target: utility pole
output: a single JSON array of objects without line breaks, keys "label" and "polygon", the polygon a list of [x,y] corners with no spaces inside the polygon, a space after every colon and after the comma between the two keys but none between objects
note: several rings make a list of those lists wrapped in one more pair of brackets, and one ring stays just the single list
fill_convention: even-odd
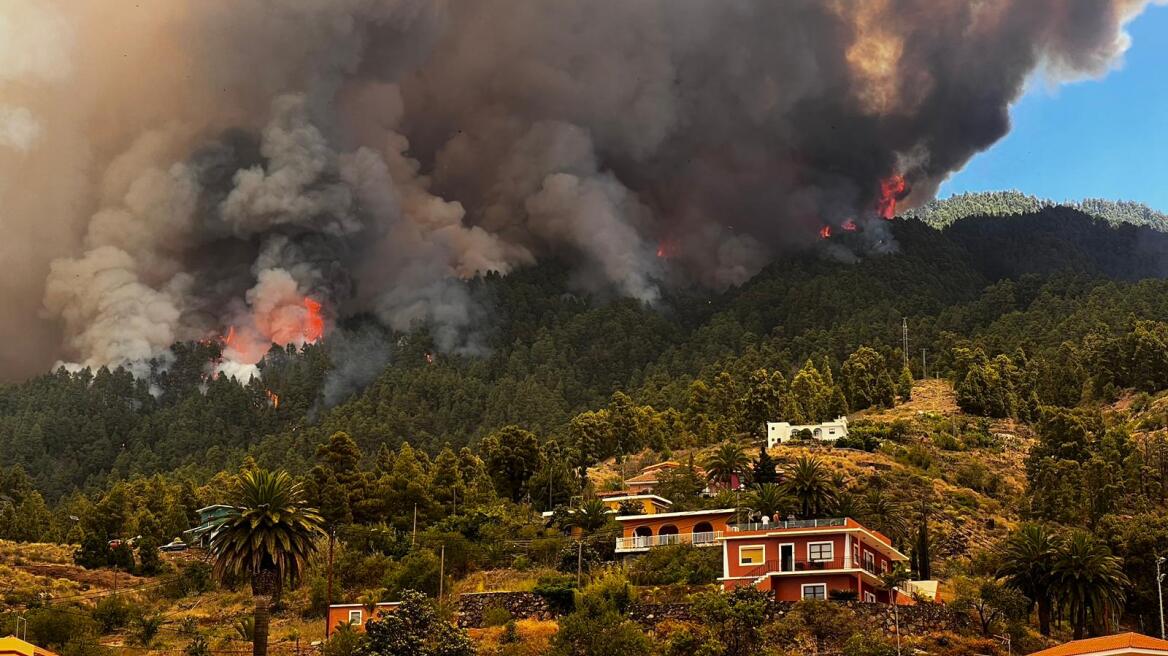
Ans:
[{"label": "utility pole", "polygon": [[416,542],[417,520],[417,505],[415,502],[413,510],[413,523],[411,541],[411,550],[413,550]]},{"label": "utility pole", "polygon": [[577,580],[577,589],[581,588],[582,582],[582,538],[578,542],[578,557]]},{"label": "utility pole", "polygon": [[1165,561],[1165,557],[1159,556],[1156,560],[1157,583],[1159,606],[1161,639],[1165,639],[1165,621],[1163,600],[1162,583],[1164,576],[1161,572],[1161,566]]},{"label": "utility pole", "polygon": [[904,368],[908,369],[909,365],[908,334],[907,317],[902,317],[902,348],[904,363]]},{"label": "utility pole", "polygon": [[444,591],[444,562],[445,544],[441,544],[440,569],[439,591],[438,600],[441,603]]},{"label": "utility pole", "polygon": [[329,530],[328,552],[327,561],[327,580],[326,603],[326,610],[325,614],[326,630],[325,635],[328,636],[332,627],[329,624],[329,617],[328,606],[331,606],[333,598],[333,569],[334,555],[335,527],[330,525]]},{"label": "utility pole", "polygon": [[927,372],[927,364],[926,357],[927,349],[922,348],[922,379],[928,379]]}]

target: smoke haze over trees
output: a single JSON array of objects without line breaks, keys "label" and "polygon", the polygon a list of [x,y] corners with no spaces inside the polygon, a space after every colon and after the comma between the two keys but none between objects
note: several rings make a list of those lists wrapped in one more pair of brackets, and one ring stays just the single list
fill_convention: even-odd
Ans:
[{"label": "smoke haze over trees", "polygon": [[[396,332],[430,325],[435,352],[483,354],[482,327],[495,319],[465,280],[490,272],[509,274],[554,258],[569,290],[657,303],[693,283],[716,290],[744,283],[774,260],[812,247],[840,260],[896,248],[882,217],[897,203],[926,202],[943,178],[1007,132],[1009,106],[1034,70],[1058,81],[1105,74],[1128,45],[1121,27],[1144,7],[1141,1],[998,0],[973,4],[904,0],[872,2],[675,2],[355,0],[173,3],[13,0],[0,9],[0,224],[6,310],[0,321],[0,372],[9,379],[44,370],[56,361],[130,367],[139,379],[179,361],[173,343],[224,339],[217,370],[247,380],[272,342],[299,348],[346,318],[366,313]],[[819,246],[821,229],[855,225],[855,239]]]}]

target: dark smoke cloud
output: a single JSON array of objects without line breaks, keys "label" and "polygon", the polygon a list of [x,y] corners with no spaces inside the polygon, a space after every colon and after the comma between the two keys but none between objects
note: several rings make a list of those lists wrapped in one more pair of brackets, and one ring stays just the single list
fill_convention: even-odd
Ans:
[{"label": "dark smoke cloud", "polygon": [[324,380],[320,402],[324,410],[344,402],[373,382],[390,362],[392,351],[387,335],[382,330],[366,324],[354,329],[340,329],[328,337],[329,357],[333,367]]},{"label": "dark smoke cloud", "polygon": [[[713,287],[742,283],[778,254],[815,245],[822,225],[860,224],[871,253],[894,247],[875,209],[881,180],[900,173],[911,185],[910,205],[929,198],[943,179],[1009,130],[1008,108],[1037,70],[1053,82],[1105,74],[1128,46],[1122,26],[1145,6],[1142,0],[813,0],[781,2],[762,0],[325,0],[138,4],[129,0],[12,0],[0,8],[0,38],[19,20],[19,37],[0,41],[0,254],[23,272],[0,283],[16,309],[0,321],[6,373],[18,375],[58,357],[88,365],[142,363],[174,342],[236,330],[225,370],[245,376],[271,340],[301,342],[315,317],[305,298],[322,301],[326,320],[369,311],[395,331],[430,323],[442,349],[472,351],[483,313],[456,280],[489,271],[509,272],[551,254],[573,264],[579,287],[655,301],[665,285],[695,282]],[[29,358],[26,335],[52,335],[63,332],[61,348]],[[845,260],[865,253],[831,252]]]}]

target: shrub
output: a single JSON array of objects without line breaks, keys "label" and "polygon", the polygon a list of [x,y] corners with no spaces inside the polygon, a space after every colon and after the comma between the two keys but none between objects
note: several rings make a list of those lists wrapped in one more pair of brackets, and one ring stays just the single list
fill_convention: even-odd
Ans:
[{"label": "shrub", "polygon": [[648,654],[650,650],[649,640],[637,625],[623,616],[632,598],[628,582],[621,577],[609,576],[590,586],[576,596],[576,609],[559,621],[559,629],[553,639],[553,654],[566,656],[578,654]]},{"label": "shrub", "polygon": [[858,593],[856,590],[846,589],[833,589],[828,591],[828,598],[834,601],[854,601],[858,599]]},{"label": "shrub", "polygon": [[163,564],[159,553],[157,541],[150,537],[144,537],[138,544],[138,562],[137,571],[138,575],[151,576],[159,574],[163,569]]},{"label": "shrub", "polygon": [[92,616],[100,625],[102,633],[108,633],[126,627],[137,610],[123,597],[115,596],[102,597],[97,603],[93,611]]},{"label": "shrub", "polygon": [[537,583],[533,588],[534,593],[546,599],[550,607],[562,613],[571,612],[575,605],[575,596],[576,582],[573,576],[543,576],[538,579]]},{"label": "shrub", "polygon": [[197,561],[186,565],[182,570],[178,579],[182,596],[202,594],[210,591],[213,587],[212,569],[210,564]]},{"label": "shrub", "polygon": [[635,585],[665,585],[680,584],[697,585],[715,582],[721,574],[721,549],[696,547],[688,544],[680,544],[655,548],[634,561],[630,569],[629,578]]}]

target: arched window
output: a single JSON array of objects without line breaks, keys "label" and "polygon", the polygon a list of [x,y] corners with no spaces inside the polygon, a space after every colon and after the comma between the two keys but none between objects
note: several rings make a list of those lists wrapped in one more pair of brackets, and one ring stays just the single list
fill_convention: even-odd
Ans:
[{"label": "arched window", "polygon": [[692,540],[694,544],[712,543],[714,540],[713,528],[711,524],[703,521],[694,525],[692,532]]},{"label": "arched window", "polygon": [[679,541],[679,532],[676,526],[669,524],[663,526],[658,530],[659,540],[659,544],[663,545],[670,544],[677,544]]}]

